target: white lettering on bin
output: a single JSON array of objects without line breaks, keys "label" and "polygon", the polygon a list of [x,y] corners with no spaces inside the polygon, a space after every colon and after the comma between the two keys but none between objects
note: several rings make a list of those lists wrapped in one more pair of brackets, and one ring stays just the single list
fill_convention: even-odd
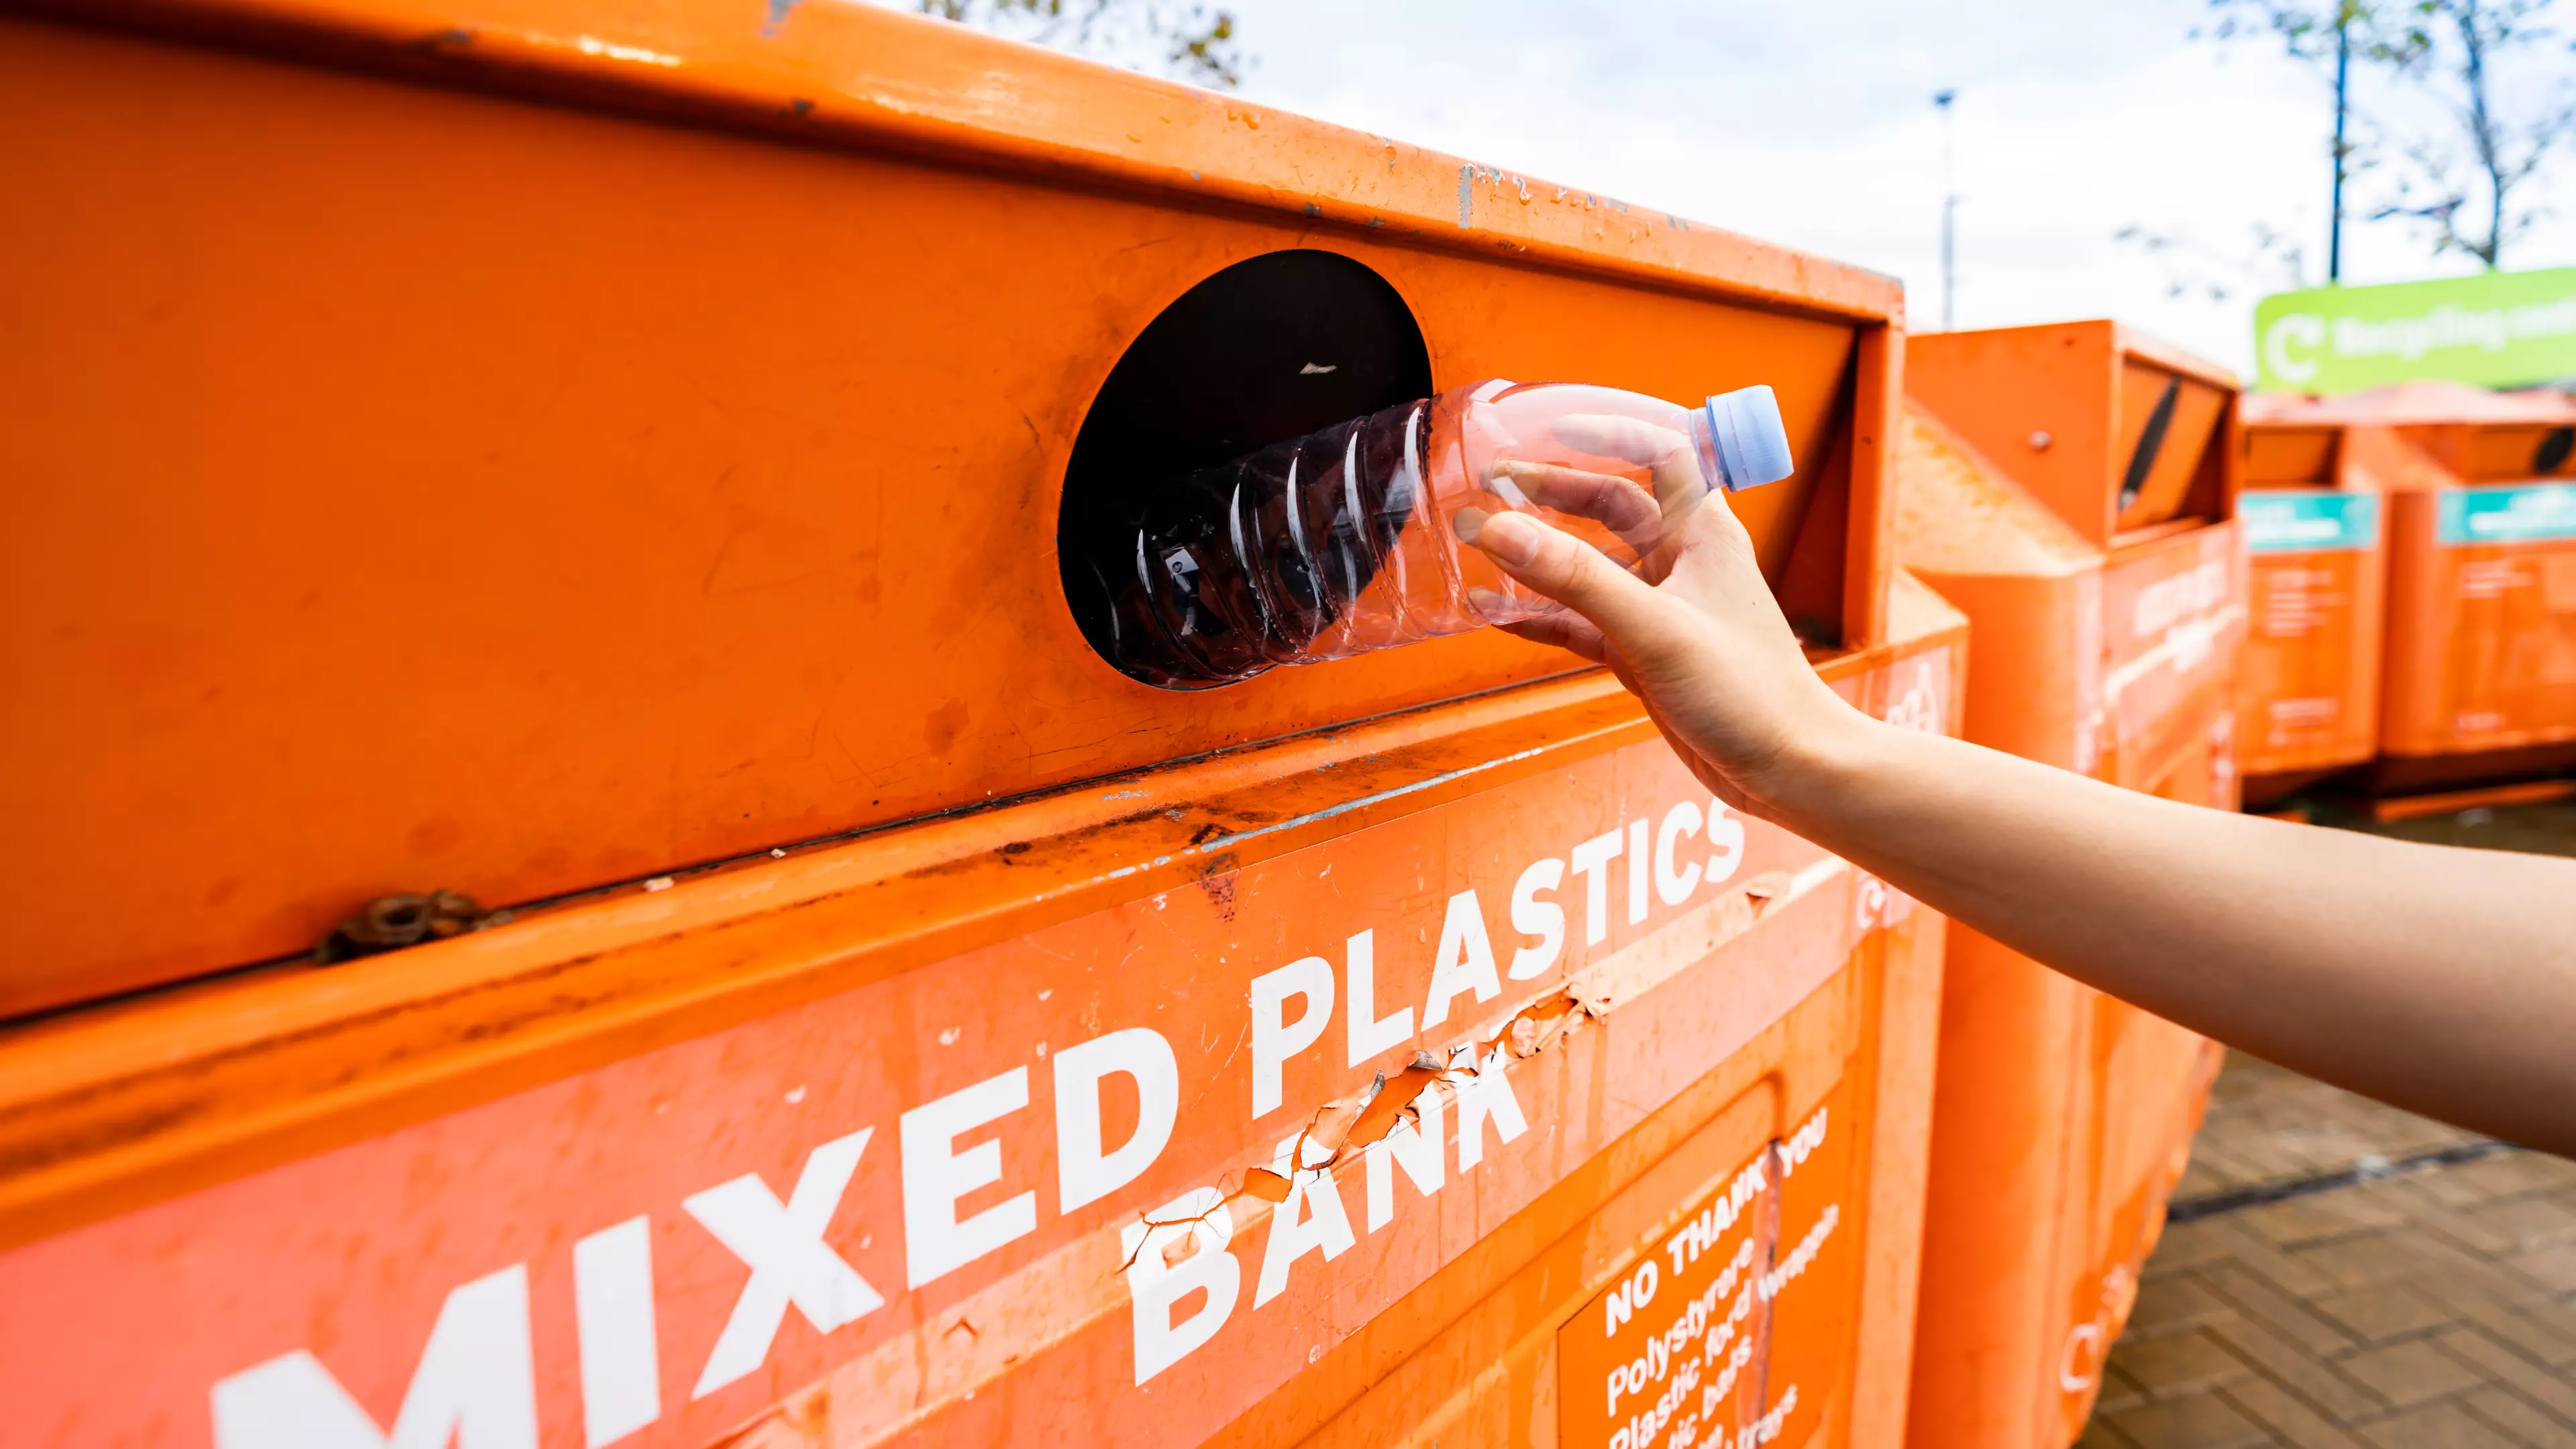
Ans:
[{"label": "white lettering on bin", "polygon": [[1414,1034],[1413,1009],[1406,1005],[1384,1019],[1375,1016],[1374,930],[1363,930],[1349,937],[1346,943],[1346,980],[1344,992],[1349,1066],[1358,1067],[1403,1043]]},{"label": "white lettering on bin", "polygon": [[1303,1136],[1280,1143],[1274,1168],[1290,1180],[1290,1192],[1272,1211],[1262,1265],[1253,1300],[1257,1309],[1285,1291],[1289,1270],[1299,1257],[1318,1251],[1328,1263],[1356,1244],[1333,1171],[1328,1168],[1302,1168],[1293,1157]]},{"label": "white lettering on bin", "polygon": [[1394,1213],[1394,1168],[1400,1164],[1420,1195],[1428,1197],[1444,1183],[1444,1109],[1439,1091],[1429,1089],[1413,1099],[1417,1121],[1398,1120],[1385,1137],[1364,1146],[1367,1231],[1373,1234],[1392,1222]]},{"label": "white lettering on bin", "polygon": [[1517,932],[1538,938],[1537,944],[1516,949],[1508,974],[1511,980],[1528,980],[1540,975],[1557,963],[1565,941],[1565,913],[1556,902],[1539,899],[1539,892],[1552,891],[1562,882],[1566,863],[1552,856],[1533,863],[1523,871],[1514,887],[1510,909],[1512,926]]},{"label": "white lettering on bin", "polygon": [[[1256,1120],[1281,1107],[1284,1095],[1283,1068],[1286,1061],[1319,1041],[1332,1015],[1335,990],[1330,962],[1311,955],[1255,978],[1250,985],[1252,1077],[1252,1117]],[[1284,1016],[1285,1004],[1292,996],[1306,1003],[1293,1023]]]},{"label": "white lettering on bin", "polygon": [[1694,861],[1678,871],[1674,868],[1680,836],[1699,834],[1702,827],[1702,813],[1696,804],[1684,800],[1666,813],[1656,832],[1654,855],[1654,883],[1658,896],[1666,905],[1679,905],[1687,901],[1701,883],[1702,865]]},{"label": "white lettering on bin", "polygon": [[299,1349],[218,1381],[210,1391],[216,1449],[450,1449],[538,1449],[538,1429],[526,1267],[516,1264],[453,1289],[442,1304],[389,1434],[380,1431],[371,1417],[310,1351]]},{"label": "white lettering on bin", "polygon": [[1425,1030],[1447,1021],[1451,999],[1471,990],[1479,1004],[1494,999],[1501,991],[1493,950],[1476,893],[1472,888],[1453,895],[1448,902],[1421,1021]]},{"label": "white lettering on bin", "polygon": [[1586,879],[1586,944],[1599,944],[1607,939],[1608,922],[1607,891],[1607,866],[1622,854],[1626,838],[1624,827],[1579,843],[1571,853],[1572,870]]},{"label": "white lettering on bin", "polygon": [[573,1250],[575,1310],[586,1446],[600,1449],[656,1421],[660,1414],[658,1352],[651,1255],[650,1218],[640,1215],[580,1238]]},{"label": "white lettering on bin", "polygon": [[1625,866],[1628,901],[1628,924],[1641,924],[1647,920],[1650,907],[1649,884],[1649,868],[1651,859],[1650,836],[1653,826],[1649,820],[1639,819],[1629,824]]},{"label": "white lettering on bin", "polygon": [[1001,1143],[990,1138],[960,1152],[955,1150],[956,1138],[1027,1106],[1027,1069],[1016,1068],[904,1113],[899,1117],[908,1285],[917,1289],[1033,1231],[1036,1225],[1035,1192],[1023,1192],[962,1220],[955,1215],[959,1201],[967,1194],[1003,1180]]},{"label": "white lettering on bin", "polygon": [[[1113,1032],[1058,1052],[1053,1059],[1061,1211],[1069,1214],[1134,1181],[1161,1156],[1176,1125],[1180,1099],[1178,1061],[1167,1039],[1151,1028],[1137,1027]],[[1100,1086],[1111,1075],[1125,1075],[1135,1084],[1138,1105],[1136,1126],[1127,1141],[1114,1150],[1103,1150]]]},{"label": "white lettering on bin", "polygon": [[1734,817],[1723,801],[1711,799],[1705,822],[1706,836],[1714,852],[1708,861],[1703,884],[1712,886],[1731,878],[1741,865],[1746,843],[1746,831],[1741,819]]},{"label": "white lettering on bin", "polygon": [[682,1206],[752,1271],[691,1394],[699,1399],[754,1372],[763,1362],[790,1303],[820,1332],[829,1333],[883,1305],[882,1296],[823,1240],[874,1129],[865,1128],[815,1148],[808,1156],[788,1202],[782,1205],[758,1174],[746,1174],[685,1199]]},{"label": "white lettering on bin", "polygon": [[[1153,1211],[1148,1219],[1122,1228],[1121,1245],[1132,1308],[1136,1384],[1142,1385],[1212,1339],[1228,1319],[1240,1297],[1240,1263],[1228,1250],[1233,1223],[1217,1189],[1202,1187]],[[1172,1310],[1194,1292],[1204,1292],[1203,1301],[1185,1318],[1175,1323]],[[1188,1240],[1194,1250],[1176,1263],[1166,1261],[1170,1249]]]}]

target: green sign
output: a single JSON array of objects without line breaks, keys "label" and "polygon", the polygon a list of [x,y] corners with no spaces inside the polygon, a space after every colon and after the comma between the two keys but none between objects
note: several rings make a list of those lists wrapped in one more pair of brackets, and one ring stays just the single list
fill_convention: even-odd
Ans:
[{"label": "green sign", "polygon": [[2239,520],[2251,554],[2322,551],[2349,551],[2369,548],[2378,542],[2379,499],[2377,494],[2321,490],[2249,490],[2239,495]]},{"label": "green sign", "polygon": [[2441,379],[2482,386],[2520,386],[2576,377],[2576,267],[2364,287],[2332,287],[2273,295],[2258,303],[2255,314],[2258,389],[2333,394],[2417,379]]},{"label": "green sign", "polygon": [[2438,496],[2437,539],[2443,546],[2544,541],[2576,538],[2576,484],[2537,484],[2443,489]]}]

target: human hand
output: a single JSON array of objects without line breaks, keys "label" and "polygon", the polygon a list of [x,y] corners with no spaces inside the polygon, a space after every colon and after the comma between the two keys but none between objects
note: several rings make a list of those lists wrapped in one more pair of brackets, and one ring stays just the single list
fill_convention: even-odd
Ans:
[{"label": "human hand", "polygon": [[1523,586],[1563,605],[1565,609],[1502,627],[1521,637],[1557,645],[1614,669],[1696,776],[1730,805],[1772,820],[1829,752],[1870,722],[1818,679],[1762,576],[1750,536],[1723,501],[1713,497],[1690,511],[1677,536],[1667,539],[1659,583],[1649,584],[1584,542],[1527,514],[1505,511],[1482,521],[1474,541],[1501,570]]}]

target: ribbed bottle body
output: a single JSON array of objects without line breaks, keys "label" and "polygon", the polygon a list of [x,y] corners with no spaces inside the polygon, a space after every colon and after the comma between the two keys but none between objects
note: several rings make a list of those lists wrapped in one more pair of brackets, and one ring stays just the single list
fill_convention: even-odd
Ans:
[{"label": "ribbed bottle body", "polygon": [[1129,556],[1104,562],[1103,583],[1114,604],[1112,659],[1126,673],[1150,683],[1185,688],[1246,678],[1276,665],[1319,662],[1535,616],[1557,606],[1517,586],[1473,546],[1484,520],[1503,510],[1533,514],[1571,533],[1624,566],[1655,576],[1681,525],[1714,487],[1731,485],[1725,416],[1640,394],[1579,384],[1516,384],[1495,379],[1396,406],[1185,475],[1158,491],[1133,532]]}]

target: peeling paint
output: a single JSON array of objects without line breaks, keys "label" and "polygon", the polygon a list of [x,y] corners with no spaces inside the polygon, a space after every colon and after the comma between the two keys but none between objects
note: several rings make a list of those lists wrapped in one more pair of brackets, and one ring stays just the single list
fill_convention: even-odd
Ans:
[{"label": "peeling paint", "polygon": [[575,37],[574,46],[582,55],[675,69],[682,64],[680,57],[644,48],[619,44],[586,35]]},{"label": "peeling paint", "polygon": [[[1453,1103],[1461,1091],[1475,1087],[1487,1073],[1503,1073],[1511,1061],[1536,1057],[1606,1012],[1568,988],[1539,1000],[1507,1019],[1491,1039],[1454,1046],[1446,1060],[1422,1050],[1391,1081],[1382,1070],[1358,1091],[1320,1105],[1297,1135],[1284,1159],[1293,1173],[1329,1173],[1389,1136],[1399,1125],[1419,1129],[1422,1095],[1446,1087]],[[1162,1229],[1195,1227],[1246,1198],[1276,1206],[1286,1201],[1295,1184],[1290,1176],[1270,1167],[1248,1167],[1239,1183],[1200,1213],[1177,1219],[1140,1218],[1136,1249],[1122,1262],[1120,1272],[1132,1267],[1147,1243],[1162,1241],[1167,1253],[1189,1241],[1188,1234],[1159,1234]]]}]

